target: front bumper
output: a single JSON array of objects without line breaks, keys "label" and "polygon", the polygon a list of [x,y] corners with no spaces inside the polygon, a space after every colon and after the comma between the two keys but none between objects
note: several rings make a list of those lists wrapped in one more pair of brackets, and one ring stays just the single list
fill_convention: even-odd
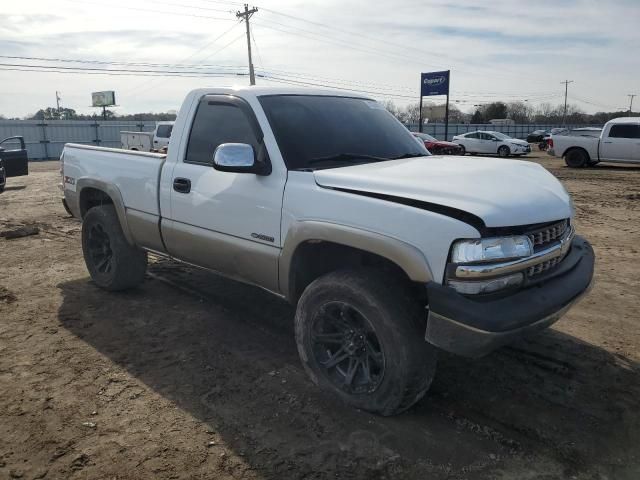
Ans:
[{"label": "front bumper", "polygon": [[471,299],[460,294],[451,288],[432,282],[427,285],[429,301],[429,311],[425,338],[429,343],[450,352],[469,357],[480,357],[507,343],[545,328],[557,321],[567,310],[589,290],[592,282],[595,258],[593,250],[589,243],[577,235],[572,242],[570,251],[549,279],[505,297],[493,300]]}]

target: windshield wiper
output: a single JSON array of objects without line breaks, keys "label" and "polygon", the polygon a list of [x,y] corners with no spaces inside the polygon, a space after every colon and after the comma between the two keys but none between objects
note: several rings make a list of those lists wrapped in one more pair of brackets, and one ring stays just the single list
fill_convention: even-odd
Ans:
[{"label": "windshield wiper", "polygon": [[380,157],[363,154],[343,153],[332,155],[324,157],[320,157],[309,160],[308,164],[312,164],[328,162],[337,162],[341,161],[350,162],[357,162],[361,160],[369,160],[377,162],[391,160],[388,158]]},{"label": "windshield wiper", "polygon": [[425,156],[429,156],[421,153],[406,153],[404,154],[390,158],[393,160],[404,159],[409,158],[413,158]]}]

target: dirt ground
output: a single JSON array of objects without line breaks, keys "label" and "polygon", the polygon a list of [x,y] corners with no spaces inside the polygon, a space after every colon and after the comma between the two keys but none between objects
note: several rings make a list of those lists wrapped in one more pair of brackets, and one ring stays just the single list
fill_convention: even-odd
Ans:
[{"label": "dirt ground", "polygon": [[0,478],[95,479],[399,478],[404,479],[640,479],[640,168],[600,165],[593,169],[569,170],[559,161],[537,153],[530,159],[543,164],[566,185],[576,202],[578,231],[592,242],[597,253],[596,282],[591,293],[550,330],[475,361],[441,353],[437,376],[426,398],[404,415],[385,419],[348,408],[312,386],[299,363],[292,333],[293,308],[262,291],[167,261],[155,261],[142,288],[128,293],[106,293],[90,283],[80,246],[80,224],[65,213],[59,200],[57,162],[32,163],[30,176],[11,180],[0,198],[0,232],[21,225],[36,225],[41,232],[24,238],[0,240]]}]

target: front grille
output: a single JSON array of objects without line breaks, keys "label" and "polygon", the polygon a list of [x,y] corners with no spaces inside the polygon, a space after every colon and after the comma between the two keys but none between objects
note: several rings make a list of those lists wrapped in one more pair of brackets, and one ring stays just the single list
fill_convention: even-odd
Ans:
[{"label": "front grille", "polygon": [[545,272],[555,267],[562,261],[563,257],[557,257],[552,259],[533,266],[528,268],[526,273],[528,277],[532,277]]},{"label": "front grille", "polygon": [[566,219],[561,221],[527,233],[527,235],[531,241],[536,251],[544,248],[563,237],[569,227],[569,223]]},{"label": "front grille", "polygon": [[[539,251],[549,247],[556,243],[568,233],[570,227],[568,219],[566,219],[559,222],[554,223],[527,233],[534,247],[534,251]],[[545,261],[528,268],[525,274],[530,278],[545,273],[560,264],[564,258],[564,255]]]}]

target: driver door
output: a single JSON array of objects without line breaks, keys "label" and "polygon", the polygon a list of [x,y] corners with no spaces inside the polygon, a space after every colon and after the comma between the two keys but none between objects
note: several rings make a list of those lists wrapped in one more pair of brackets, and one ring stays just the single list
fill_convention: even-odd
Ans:
[{"label": "driver door", "polygon": [[264,161],[269,162],[261,129],[249,104],[237,97],[209,95],[200,100],[189,134],[186,147],[177,152],[179,157],[171,173],[170,210],[161,225],[167,251],[181,260],[217,271],[228,276],[252,283],[277,292],[277,268],[281,245],[280,226],[282,203],[286,174],[278,169],[267,175],[221,171],[214,168],[213,159],[216,148],[222,143],[239,143],[252,145],[257,157],[264,156]]},{"label": "driver door", "polygon": [[28,155],[25,146],[24,138],[20,136],[5,138],[0,143],[0,159],[2,159],[5,167],[6,177],[12,177],[28,175]]},{"label": "driver door", "polygon": [[497,145],[495,141],[495,137],[489,134],[485,133],[479,133],[479,138],[478,142],[479,148],[479,153],[496,153],[497,149]]}]

